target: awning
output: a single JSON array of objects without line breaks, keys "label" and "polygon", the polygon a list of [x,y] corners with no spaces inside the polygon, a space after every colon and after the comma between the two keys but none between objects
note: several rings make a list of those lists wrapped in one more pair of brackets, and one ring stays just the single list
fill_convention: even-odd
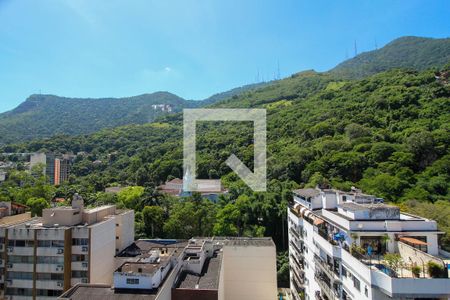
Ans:
[{"label": "awning", "polygon": [[321,218],[317,218],[315,219],[313,224],[315,225],[319,225],[325,222],[323,221],[325,220],[319,219]]},{"label": "awning", "polygon": [[409,237],[400,237],[399,240],[403,242],[409,243],[415,245],[430,245],[427,243],[422,241],[415,238]]},{"label": "awning", "polygon": [[308,209],[306,207],[302,207],[299,212],[299,214],[302,218],[304,215],[304,214]]}]

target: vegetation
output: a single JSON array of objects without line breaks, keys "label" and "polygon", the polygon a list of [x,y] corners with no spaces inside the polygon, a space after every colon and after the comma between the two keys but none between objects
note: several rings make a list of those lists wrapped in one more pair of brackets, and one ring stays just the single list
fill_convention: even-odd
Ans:
[{"label": "vegetation", "polygon": [[340,76],[348,78],[361,78],[394,68],[410,68],[416,70],[424,70],[433,67],[440,67],[450,61],[450,38],[438,39],[408,36],[396,39],[380,49],[362,53],[353,58],[343,62],[330,71]]},{"label": "vegetation", "polygon": [[396,274],[399,272],[400,268],[401,268],[404,266],[404,262],[402,259],[401,255],[397,253],[386,253],[383,258],[389,268]]},{"label": "vegetation", "polygon": [[411,267],[411,271],[414,277],[419,278],[421,273],[421,267],[416,265],[412,265]]},{"label": "vegetation", "polygon": [[157,92],[155,93],[117,99],[112,98],[94,99],[68,98],[51,95],[44,95],[38,94],[32,95],[24,102],[12,111],[0,114],[0,144],[53,136],[57,134],[73,135],[91,133],[104,128],[110,128],[130,124],[141,124],[153,121],[159,116],[168,113],[158,109],[151,108],[153,104],[170,104],[174,112],[178,112],[187,107],[197,107],[201,102],[185,100],[173,94],[165,92]]},{"label": "vegetation", "polygon": [[435,278],[447,278],[447,272],[444,267],[444,266],[439,264],[432,261],[429,261],[427,265],[429,276]]},{"label": "vegetation", "polygon": [[[197,127],[198,174],[200,178],[220,178],[230,191],[216,205],[195,195],[184,200],[158,195],[154,188],[168,178],[182,177],[182,116],[178,114],[165,116],[155,123],[128,126],[105,130],[89,135],[72,137],[63,136],[21,144],[4,146],[1,152],[20,152],[41,151],[81,153],[76,158],[70,180],[56,189],[43,184],[36,184],[23,173],[13,173],[9,180],[0,187],[0,196],[25,204],[30,197],[39,197],[49,200],[52,195],[68,198],[75,192],[80,193],[90,205],[98,203],[116,203],[120,206],[137,209],[138,235],[180,238],[202,235],[272,236],[280,251],[286,248],[286,208],[293,188],[325,183],[347,191],[352,185],[405,207],[411,201],[447,211],[449,206],[450,156],[448,147],[450,138],[450,89],[446,75],[449,70],[448,66],[440,71],[432,69],[423,71],[393,70],[371,76],[361,80],[343,80],[331,74],[319,74],[311,71],[300,73],[260,89],[247,91],[231,99],[212,105],[216,107],[265,107],[268,114],[268,192],[255,193],[248,189],[223,162],[233,153],[251,168],[253,161],[253,141],[252,124],[245,122],[200,122]],[[134,186],[114,196],[103,193],[104,188],[111,185]],[[448,219],[436,217],[442,230],[449,232]],[[161,206],[165,212],[153,209],[142,210],[147,206]],[[156,216],[157,220],[149,222],[149,216]],[[448,237],[443,240],[448,244]]]}]

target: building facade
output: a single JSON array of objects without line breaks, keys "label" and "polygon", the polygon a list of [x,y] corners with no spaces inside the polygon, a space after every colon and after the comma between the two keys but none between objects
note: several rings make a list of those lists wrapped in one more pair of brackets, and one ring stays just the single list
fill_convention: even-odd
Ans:
[{"label": "building facade", "polygon": [[[112,273],[114,269],[114,257],[116,253],[126,247],[125,242],[134,238],[134,211],[119,211],[112,205],[88,209],[84,208],[82,197],[75,195],[71,207],[60,207],[43,210],[43,217],[37,217],[11,224],[0,224],[1,255],[2,280],[2,294],[5,299],[40,299],[55,298],[77,283],[99,283],[110,284],[112,280]],[[123,237],[122,233],[132,236]],[[116,228],[123,228],[119,232]],[[133,228],[124,228],[131,225]]]},{"label": "building facade", "polygon": [[374,299],[447,299],[450,295],[450,280],[446,271],[441,274],[443,278],[433,278],[428,274],[427,266],[430,261],[440,266],[443,270],[447,268],[439,253],[437,225],[435,221],[403,213],[396,207],[383,204],[381,199],[355,191],[349,193],[330,189],[302,189],[293,191],[293,199],[288,210],[289,254],[291,289],[293,299],[341,299],[345,300]]}]

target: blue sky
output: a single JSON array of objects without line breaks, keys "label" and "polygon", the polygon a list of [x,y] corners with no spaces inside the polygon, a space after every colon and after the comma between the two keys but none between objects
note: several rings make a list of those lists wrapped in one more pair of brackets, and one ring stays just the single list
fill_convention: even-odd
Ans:
[{"label": "blue sky", "polygon": [[0,0],[0,112],[12,109],[33,93],[53,94],[72,97],[122,97],[163,90],[169,91],[187,99],[203,99],[215,93],[256,81],[258,72],[261,80],[273,79],[279,62],[281,77],[306,69],[327,70],[354,53],[353,46],[355,39],[359,51],[374,50],[375,40],[379,47],[395,38],[406,35],[434,37],[450,37],[450,5],[448,0],[419,1],[409,0],[299,1],[230,0],[222,1],[162,0],[158,1],[142,0],[117,1],[113,0]]}]

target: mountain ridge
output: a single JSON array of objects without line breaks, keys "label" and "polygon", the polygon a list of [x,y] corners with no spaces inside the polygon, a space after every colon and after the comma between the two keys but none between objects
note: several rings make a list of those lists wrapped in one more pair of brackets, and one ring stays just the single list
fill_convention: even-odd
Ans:
[{"label": "mountain ridge", "polygon": [[[253,103],[238,103],[241,95],[249,95],[250,100],[252,93],[270,86],[276,86],[280,80],[274,81],[246,85],[213,95],[203,100],[188,100],[166,91],[161,91],[128,97],[114,98],[74,98],[36,94],[32,95],[14,109],[0,114],[0,144],[6,144],[26,140],[49,137],[58,134],[66,134],[70,135],[87,134],[106,128],[110,128],[130,124],[141,124],[154,121],[165,115],[178,112],[185,108],[227,105],[233,103],[242,108]],[[294,86],[295,94],[286,93],[275,95],[270,99],[251,100],[257,103],[263,101],[270,102],[279,98],[287,101],[300,95],[306,98],[312,90],[315,84],[321,84],[310,74],[328,74],[336,79],[345,80],[352,80],[359,79],[394,68],[408,68],[414,70],[419,70],[442,66],[450,61],[450,38],[439,39],[416,37],[402,37],[392,41],[380,49],[362,53],[353,58],[346,60],[327,72],[304,71],[291,75],[291,77],[301,77],[311,82],[303,86],[303,90],[298,90]],[[152,105],[161,105],[166,104],[171,106],[170,112],[162,109],[152,108]]]}]

